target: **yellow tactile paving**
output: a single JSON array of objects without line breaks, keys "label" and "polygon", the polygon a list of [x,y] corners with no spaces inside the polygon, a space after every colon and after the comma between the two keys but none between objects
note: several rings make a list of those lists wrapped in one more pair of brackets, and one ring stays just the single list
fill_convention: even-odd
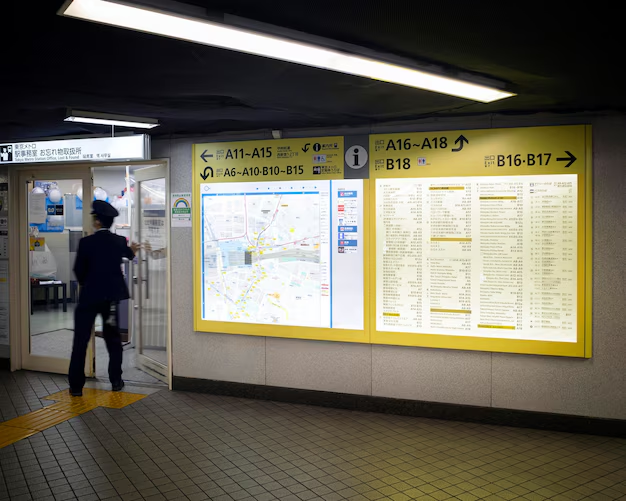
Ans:
[{"label": "yellow tactile paving", "polygon": [[119,409],[136,402],[146,397],[147,395],[122,392],[113,392],[109,391],[84,388],[82,397],[73,397],[66,391],[56,393],[44,398],[47,400],[51,400],[70,403],[83,402],[87,405],[87,403],[95,403],[94,407],[98,406]]},{"label": "yellow tactile paving", "polygon": [[105,392],[106,394],[97,396],[96,401],[99,406],[110,408],[119,409],[136,402],[146,397],[148,395],[120,392]]},{"label": "yellow tactile paving", "polygon": [[114,392],[96,389],[84,388],[82,397],[72,397],[67,390],[52,394],[44,399],[57,402],[41,409],[13,419],[0,424],[0,448],[4,447],[64,422],[79,415],[100,407],[120,409],[144,398],[148,395],[120,392]]},{"label": "yellow tactile paving", "polygon": [[2,423],[3,425],[16,428],[32,430],[43,431],[49,428],[57,425],[72,418],[77,416],[79,414],[68,412],[55,410],[48,407],[26,414]]},{"label": "yellow tactile paving", "polygon": [[23,439],[38,433],[38,430],[31,430],[16,428],[2,424],[0,424],[0,449],[6,446],[10,445]]},{"label": "yellow tactile paving", "polygon": [[109,391],[87,388],[83,388],[83,397],[72,397],[67,390],[55,393],[43,398],[46,400],[50,400],[62,402],[74,402],[78,400],[85,400],[94,399],[99,396],[104,394],[113,393]]},{"label": "yellow tactile paving", "polygon": [[98,407],[98,404],[95,399],[89,399],[75,398],[71,401],[63,401],[57,402],[47,407],[47,409],[51,409],[59,411],[69,412],[75,414],[82,414]]}]

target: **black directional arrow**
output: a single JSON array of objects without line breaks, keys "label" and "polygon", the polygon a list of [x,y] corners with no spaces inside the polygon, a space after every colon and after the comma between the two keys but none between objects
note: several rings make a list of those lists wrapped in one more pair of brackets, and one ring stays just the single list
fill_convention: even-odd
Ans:
[{"label": "black directional arrow", "polygon": [[214,174],[212,167],[208,166],[207,165],[204,169],[204,172],[199,176],[204,180],[205,180],[210,177],[213,178]]},{"label": "black directional arrow", "polygon": [[465,143],[469,144],[469,140],[463,135],[461,135],[455,140],[455,144],[459,144],[458,148],[456,148],[452,149],[452,152],[459,152],[464,149],[463,148]]},{"label": "black directional arrow", "polygon": [[569,162],[565,166],[565,168],[569,168],[577,159],[571,152],[565,150],[565,154],[569,156],[565,157],[561,157],[556,159],[557,161],[564,162]]},{"label": "black directional arrow", "polygon": [[304,147],[302,149],[303,152],[307,152],[309,149],[310,143],[306,143]]},{"label": "black directional arrow", "polygon": [[208,162],[207,159],[208,158],[213,157],[213,155],[211,154],[207,154],[207,150],[204,150],[204,151],[201,155],[202,160],[206,163]]}]

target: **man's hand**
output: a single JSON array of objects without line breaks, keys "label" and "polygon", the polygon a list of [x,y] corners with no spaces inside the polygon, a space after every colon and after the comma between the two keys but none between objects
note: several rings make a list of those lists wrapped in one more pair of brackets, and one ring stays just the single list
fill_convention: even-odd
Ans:
[{"label": "man's hand", "polygon": [[131,243],[130,247],[134,254],[138,254],[137,253],[141,247],[142,246],[138,243],[132,242],[134,243]]}]

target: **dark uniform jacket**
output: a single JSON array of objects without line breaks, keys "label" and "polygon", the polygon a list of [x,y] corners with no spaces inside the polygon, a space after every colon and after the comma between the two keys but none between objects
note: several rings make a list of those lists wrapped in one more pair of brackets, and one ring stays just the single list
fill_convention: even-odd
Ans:
[{"label": "dark uniform jacket", "polygon": [[84,304],[89,304],[106,301],[120,301],[129,298],[129,292],[121,270],[122,259],[126,258],[130,260],[134,258],[134,253],[127,244],[126,239],[122,236],[114,234],[107,230],[100,230],[89,236],[82,238],[79,244],[74,270],[77,279],[82,288],[80,294],[79,303]]}]

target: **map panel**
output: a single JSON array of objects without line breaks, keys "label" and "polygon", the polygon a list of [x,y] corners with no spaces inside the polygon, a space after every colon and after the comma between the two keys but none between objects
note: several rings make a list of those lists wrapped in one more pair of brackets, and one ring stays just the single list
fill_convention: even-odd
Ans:
[{"label": "map panel", "polygon": [[329,182],[300,181],[295,184],[282,182],[258,183],[203,184],[201,213],[203,226],[202,245],[203,320],[320,327],[330,327],[331,303],[330,280],[330,203]]}]

